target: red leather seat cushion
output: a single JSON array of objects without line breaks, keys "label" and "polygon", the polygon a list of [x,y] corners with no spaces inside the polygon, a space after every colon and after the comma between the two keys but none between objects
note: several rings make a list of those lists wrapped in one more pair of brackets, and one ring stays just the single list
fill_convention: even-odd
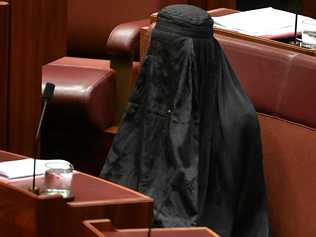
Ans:
[{"label": "red leather seat cushion", "polygon": [[[77,67],[70,65],[59,65],[52,63],[43,67],[43,87],[45,82],[53,82],[56,86],[54,96],[48,108],[48,123],[51,127],[66,128],[68,127],[84,129],[88,129],[92,127],[101,130],[103,130],[113,124],[114,116],[114,95],[115,91],[114,76],[115,75],[113,71],[109,69],[91,68],[82,66]],[[96,66],[102,66],[100,64]]]}]

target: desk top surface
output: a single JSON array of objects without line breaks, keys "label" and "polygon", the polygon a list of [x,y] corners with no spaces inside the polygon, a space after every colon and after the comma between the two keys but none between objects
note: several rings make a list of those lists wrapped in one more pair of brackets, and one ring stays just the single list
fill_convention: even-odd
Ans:
[{"label": "desk top surface", "polygon": [[[78,205],[98,202],[105,204],[107,203],[112,204],[126,202],[126,203],[145,202],[151,202],[152,199],[142,194],[130,189],[103,179],[96,177],[80,172],[76,171],[73,176],[72,185],[72,190],[75,197],[73,201],[67,203],[70,205]],[[22,189],[26,189],[31,186],[32,182],[32,178],[31,177],[25,178],[13,180],[0,180],[4,183],[9,183],[9,184]],[[28,158],[23,156],[3,151],[0,151],[0,161],[4,161]],[[36,177],[36,186],[40,188],[43,187],[44,177],[43,175]]]}]

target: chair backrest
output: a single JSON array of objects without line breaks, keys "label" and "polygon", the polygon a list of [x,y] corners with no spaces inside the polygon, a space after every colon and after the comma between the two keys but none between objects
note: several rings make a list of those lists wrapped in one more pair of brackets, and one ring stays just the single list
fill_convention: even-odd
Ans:
[{"label": "chair backrest", "polygon": [[135,0],[131,1],[121,0],[92,0],[88,1],[82,0],[68,0],[68,49],[69,55],[96,58],[104,58],[106,54],[106,50],[105,47],[107,39],[114,27],[121,23],[148,18],[151,13],[158,11],[163,7],[172,4],[192,4],[204,7],[204,0]]},{"label": "chair backrest", "polygon": [[244,40],[217,35],[216,37],[223,48],[227,57],[245,90],[254,104],[259,114],[267,188],[270,219],[274,237],[316,236],[316,227],[315,223],[316,215],[316,177],[314,173],[316,169],[316,114],[314,110],[316,106],[316,57],[305,55],[287,50],[268,46]]}]

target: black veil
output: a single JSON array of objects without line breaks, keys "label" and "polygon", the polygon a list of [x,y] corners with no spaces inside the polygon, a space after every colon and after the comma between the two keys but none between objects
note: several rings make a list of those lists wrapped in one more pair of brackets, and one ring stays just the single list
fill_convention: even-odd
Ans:
[{"label": "black veil", "polygon": [[266,199],[261,149],[260,132],[255,110],[243,91],[222,50],[213,35],[213,22],[204,10],[188,5],[173,5],[163,9],[159,12],[156,25],[152,32],[150,46],[146,55],[137,81],[121,124],[101,173],[101,177],[129,187],[151,196],[155,201],[154,220],[156,226],[208,226],[224,237],[269,237],[269,227],[266,208]]}]

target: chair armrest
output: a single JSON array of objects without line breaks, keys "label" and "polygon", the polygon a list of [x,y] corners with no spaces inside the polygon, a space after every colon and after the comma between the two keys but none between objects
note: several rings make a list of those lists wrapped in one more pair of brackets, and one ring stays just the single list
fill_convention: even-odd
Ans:
[{"label": "chair armrest", "polygon": [[128,56],[134,58],[139,58],[139,36],[140,28],[144,27],[149,25],[150,23],[149,19],[145,19],[121,24],[115,27],[112,31],[108,39],[106,46],[108,54],[112,56]]}]

